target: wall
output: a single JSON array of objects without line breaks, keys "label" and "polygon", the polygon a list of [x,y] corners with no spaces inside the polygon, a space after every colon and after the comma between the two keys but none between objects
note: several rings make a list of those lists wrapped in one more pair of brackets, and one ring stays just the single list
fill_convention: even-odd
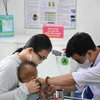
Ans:
[{"label": "wall", "polygon": [[[94,41],[98,44],[100,43],[99,38],[100,28],[99,30],[100,23],[100,19],[99,21],[100,15],[100,10],[99,12],[100,6],[100,0],[77,0],[77,22],[76,26],[77,25],[75,30],[65,30],[65,39],[67,39],[71,37],[75,32],[79,31],[83,31],[87,32],[93,37]],[[24,24],[25,26],[24,20],[25,16],[24,18],[24,0],[7,0],[8,2],[8,10],[9,14],[13,14],[14,15],[15,29],[15,34],[35,34],[40,33],[43,31],[40,29],[25,29]],[[5,12],[3,4],[3,0],[0,0],[0,14],[5,14]]]}]

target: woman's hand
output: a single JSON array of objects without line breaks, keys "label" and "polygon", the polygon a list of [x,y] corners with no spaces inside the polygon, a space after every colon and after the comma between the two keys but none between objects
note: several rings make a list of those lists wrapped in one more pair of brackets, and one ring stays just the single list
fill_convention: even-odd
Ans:
[{"label": "woman's hand", "polygon": [[49,86],[47,91],[49,95],[53,95],[51,94],[55,93],[56,89],[56,87],[54,86]]},{"label": "woman's hand", "polygon": [[43,100],[46,100],[48,97],[48,93],[47,95],[45,91],[40,91],[39,93]]},{"label": "woman's hand", "polygon": [[37,79],[34,79],[30,81],[31,82],[26,83],[26,87],[28,88],[29,93],[34,93],[39,92],[40,88],[40,84],[41,83],[37,82]]},{"label": "woman's hand", "polygon": [[38,81],[41,85],[41,90],[45,90],[48,86],[46,82],[45,83],[45,79],[41,78],[36,79],[38,80]]},{"label": "woman's hand", "polygon": [[42,84],[46,84],[45,81],[45,79],[41,78],[36,79]]},{"label": "woman's hand", "polygon": [[49,97],[54,93],[55,93],[56,88],[53,86],[48,86],[48,88],[44,90],[40,90],[40,92],[39,92],[41,96],[43,99],[43,100],[47,100],[48,96]]}]

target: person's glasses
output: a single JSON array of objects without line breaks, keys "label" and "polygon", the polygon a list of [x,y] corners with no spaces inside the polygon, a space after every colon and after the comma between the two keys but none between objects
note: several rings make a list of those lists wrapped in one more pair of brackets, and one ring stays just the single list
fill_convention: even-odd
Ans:
[{"label": "person's glasses", "polygon": [[47,59],[47,57],[43,57],[38,53],[36,53],[39,57],[42,62],[44,60]]}]

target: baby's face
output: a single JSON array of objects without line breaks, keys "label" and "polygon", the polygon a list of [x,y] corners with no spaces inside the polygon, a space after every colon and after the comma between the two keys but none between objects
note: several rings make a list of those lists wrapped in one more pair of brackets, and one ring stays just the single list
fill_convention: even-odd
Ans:
[{"label": "baby's face", "polygon": [[33,79],[37,78],[37,72],[38,74],[37,69],[37,68],[31,65],[27,64],[28,65],[24,65],[24,67],[20,68],[19,73],[19,78],[22,83],[26,83],[30,81],[31,81],[32,78],[35,78]]}]

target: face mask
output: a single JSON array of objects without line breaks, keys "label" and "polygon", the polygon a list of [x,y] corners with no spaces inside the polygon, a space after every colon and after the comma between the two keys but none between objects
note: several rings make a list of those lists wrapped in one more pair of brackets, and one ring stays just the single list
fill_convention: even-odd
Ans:
[{"label": "face mask", "polygon": [[79,67],[83,69],[88,68],[94,63],[90,63],[88,59],[84,62],[86,63],[80,64],[78,62]]},{"label": "face mask", "polygon": [[37,65],[43,62],[40,60],[39,59],[35,53],[33,53],[33,57],[30,53],[29,56],[29,61],[31,61],[35,63]]}]

